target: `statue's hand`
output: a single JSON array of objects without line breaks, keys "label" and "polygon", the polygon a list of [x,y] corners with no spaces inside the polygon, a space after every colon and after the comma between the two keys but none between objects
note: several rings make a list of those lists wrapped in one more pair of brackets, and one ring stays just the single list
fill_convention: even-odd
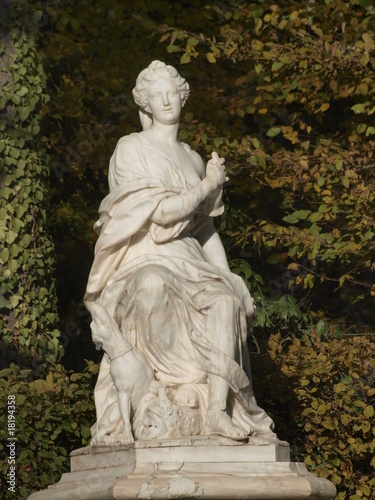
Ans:
[{"label": "statue's hand", "polygon": [[224,162],[225,164],[225,158],[220,158],[216,152],[213,152],[211,160],[208,161],[206,169],[206,175],[212,182],[214,186],[213,190],[222,185],[229,180],[226,174],[225,167]]}]

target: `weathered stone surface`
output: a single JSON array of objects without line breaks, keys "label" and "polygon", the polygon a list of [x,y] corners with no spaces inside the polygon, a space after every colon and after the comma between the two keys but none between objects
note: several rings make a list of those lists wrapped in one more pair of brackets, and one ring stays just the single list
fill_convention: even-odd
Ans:
[{"label": "weathered stone surface", "polygon": [[173,68],[159,61],[154,61],[138,76],[133,95],[139,108],[143,131],[120,138],[110,161],[108,179],[110,191],[99,207],[100,217],[94,227],[98,235],[94,260],[87,284],[85,303],[93,318],[91,325],[93,341],[105,352],[101,365],[95,392],[97,419],[92,429],[92,443],[96,445],[127,445],[137,440],[164,439],[211,433],[243,441],[249,436],[276,438],[271,418],[257,404],[252,390],[247,344],[247,323],[253,319],[255,312],[254,301],[242,279],[230,270],[223,245],[212,221],[225,210],[222,198],[223,184],[228,180],[223,159],[214,151],[206,165],[202,158],[178,137],[180,114],[189,94],[189,85]]},{"label": "weathered stone surface", "polygon": [[123,499],[189,499],[193,498],[212,499],[270,500],[275,499],[332,499],[335,494],[335,488],[329,481],[319,478],[308,472],[303,464],[289,462],[289,445],[283,441],[262,446],[245,443],[238,443],[216,437],[205,437],[176,440],[168,440],[156,442],[139,442],[129,446],[88,447],[76,450],[71,455],[71,472],[63,475],[60,482],[44,491],[32,495],[29,500],[83,500],[94,499],[98,500]]}]

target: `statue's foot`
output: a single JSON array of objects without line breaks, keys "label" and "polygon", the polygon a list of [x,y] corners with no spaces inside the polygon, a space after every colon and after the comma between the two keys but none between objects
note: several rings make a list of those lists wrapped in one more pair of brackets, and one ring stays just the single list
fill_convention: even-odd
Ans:
[{"label": "statue's foot", "polygon": [[118,437],[115,436],[103,435],[99,437],[94,437],[91,441],[91,445],[96,446],[104,446],[113,445],[118,443]]},{"label": "statue's foot", "polygon": [[118,443],[122,445],[128,445],[133,443],[134,442],[134,438],[132,432],[130,431],[124,431],[118,440]]},{"label": "statue's foot", "polygon": [[227,413],[225,411],[218,409],[208,409],[207,414],[206,425],[203,432],[206,434],[216,434],[230,439],[237,440],[244,440],[248,437],[246,431],[240,426],[234,423]]},{"label": "statue's foot", "polygon": [[255,430],[251,435],[249,439],[249,444],[258,445],[264,445],[271,444],[277,441],[278,441],[277,435],[270,429],[264,429],[260,430]]},{"label": "statue's foot", "polygon": [[273,444],[277,442],[278,441],[276,437],[274,438],[267,437],[263,436],[258,436],[254,435],[256,436],[250,436],[249,441],[249,445],[259,446],[263,446]]}]

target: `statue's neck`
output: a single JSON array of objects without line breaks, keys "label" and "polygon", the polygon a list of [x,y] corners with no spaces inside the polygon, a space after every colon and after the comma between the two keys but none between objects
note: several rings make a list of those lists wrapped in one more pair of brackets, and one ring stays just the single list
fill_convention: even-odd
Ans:
[{"label": "statue's neck", "polygon": [[175,124],[167,125],[157,122],[153,122],[153,124],[147,130],[147,135],[148,135],[158,141],[170,144],[174,144],[178,141],[178,137],[179,123]]}]

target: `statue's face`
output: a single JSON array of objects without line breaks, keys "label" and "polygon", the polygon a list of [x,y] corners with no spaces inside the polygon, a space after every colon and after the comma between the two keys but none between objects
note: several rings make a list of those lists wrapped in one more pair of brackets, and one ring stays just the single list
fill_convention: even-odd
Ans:
[{"label": "statue's face", "polygon": [[167,78],[161,78],[152,84],[149,90],[148,97],[148,105],[154,121],[156,121],[165,125],[178,123],[182,106],[180,93],[175,85]]},{"label": "statue's face", "polygon": [[143,419],[139,437],[140,440],[148,440],[160,438],[163,436],[165,436],[168,431],[166,423],[165,415],[163,415],[163,411],[159,405],[153,405],[146,413]]}]

